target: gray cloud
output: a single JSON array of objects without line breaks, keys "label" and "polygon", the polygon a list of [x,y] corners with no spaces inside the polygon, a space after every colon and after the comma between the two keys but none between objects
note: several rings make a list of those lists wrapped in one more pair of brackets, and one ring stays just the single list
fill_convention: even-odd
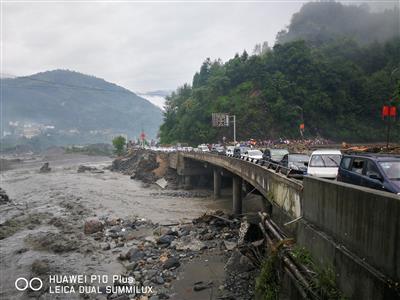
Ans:
[{"label": "gray cloud", "polygon": [[291,15],[300,9],[302,2],[232,3],[77,3],[9,3],[3,3],[2,25],[3,29],[3,72],[18,75],[25,75],[57,68],[70,69],[100,77],[135,91],[141,91],[161,89],[173,89],[186,82],[190,82],[194,73],[206,58],[227,60],[236,53],[245,50],[251,52],[255,44],[267,41],[272,45],[277,32],[290,22]]}]

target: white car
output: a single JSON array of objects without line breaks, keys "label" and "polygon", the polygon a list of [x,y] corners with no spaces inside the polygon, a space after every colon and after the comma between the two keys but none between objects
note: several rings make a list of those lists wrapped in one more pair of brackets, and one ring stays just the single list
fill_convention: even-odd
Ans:
[{"label": "white car", "polygon": [[200,145],[196,148],[198,148],[200,152],[210,152],[209,148],[207,147],[209,146],[204,145]]},{"label": "white car", "polygon": [[254,149],[256,150],[246,150],[243,155],[244,156],[251,159],[256,159],[261,160],[263,155],[263,154],[260,150]]},{"label": "white car", "polygon": [[337,177],[338,169],[340,162],[342,154],[340,150],[334,149],[327,149],[323,150],[316,150],[311,154],[307,169],[307,175],[324,178],[330,179],[334,179]]},{"label": "white car", "polygon": [[234,154],[233,151],[234,153],[234,148],[236,147],[233,146],[227,146],[226,149],[226,154],[229,155],[233,155]]}]

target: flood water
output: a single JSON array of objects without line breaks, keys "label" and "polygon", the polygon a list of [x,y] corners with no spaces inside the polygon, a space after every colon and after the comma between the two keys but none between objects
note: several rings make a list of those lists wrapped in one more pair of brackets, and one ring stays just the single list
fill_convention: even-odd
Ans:
[{"label": "flood water", "polygon": [[[195,198],[187,197],[178,197],[171,191],[164,191],[154,186],[146,189],[141,182],[133,180],[128,176],[106,170],[102,173],[83,172],[77,173],[78,165],[93,166],[101,170],[112,163],[109,157],[98,157],[73,154],[69,155],[63,154],[29,159],[17,165],[11,170],[1,172],[1,186],[14,202],[0,206],[0,222],[3,236],[0,242],[0,267],[1,271],[0,290],[0,299],[24,299],[28,297],[25,293],[15,292],[15,279],[21,276],[26,277],[32,273],[32,264],[38,259],[48,261],[54,270],[61,274],[119,274],[125,270],[117,258],[119,253],[114,251],[103,252],[95,246],[90,238],[83,234],[84,220],[90,216],[123,218],[135,215],[160,224],[183,223],[188,222],[208,211],[219,209],[229,210],[231,205],[230,197],[216,201],[211,197],[211,191],[202,191],[205,196]],[[36,236],[62,237],[68,234],[79,240],[79,250],[56,253],[35,248],[28,242]],[[47,173],[39,173],[39,169],[45,161],[50,163],[51,172]],[[57,299],[76,299],[77,295],[57,295]],[[54,218],[58,218],[64,222],[60,228],[52,225]],[[178,284],[175,290],[183,292],[184,288]],[[55,299],[49,295],[42,299]]]}]

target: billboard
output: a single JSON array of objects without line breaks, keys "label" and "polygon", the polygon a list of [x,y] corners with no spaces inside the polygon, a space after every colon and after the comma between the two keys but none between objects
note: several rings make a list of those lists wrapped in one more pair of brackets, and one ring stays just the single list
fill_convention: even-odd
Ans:
[{"label": "billboard", "polygon": [[212,113],[212,126],[215,127],[229,127],[229,114],[225,113]]}]

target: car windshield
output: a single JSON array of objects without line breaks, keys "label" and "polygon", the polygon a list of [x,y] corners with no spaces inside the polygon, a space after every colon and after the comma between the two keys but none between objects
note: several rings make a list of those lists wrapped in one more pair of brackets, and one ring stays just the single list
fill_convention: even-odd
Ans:
[{"label": "car windshield", "polygon": [[262,155],[262,152],[259,150],[249,150],[248,153],[250,155]]},{"label": "car windshield", "polygon": [[289,161],[292,162],[308,162],[309,158],[309,156],[305,155],[290,155],[289,157]]},{"label": "car windshield", "polygon": [[271,156],[283,156],[289,153],[288,152],[288,151],[284,149],[272,149],[270,150]]},{"label": "car windshield", "polygon": [[386,162],[379,162],[380,165],[387,177],[392,180],[400,180],[400,161],[388,161]]},{"label": "car windshield", "polygon": [[312,155],[310,163],[311,168],[312,167],[338,167],[341,159],[341,155],[335,154],[318,154],[316,155]]}]

